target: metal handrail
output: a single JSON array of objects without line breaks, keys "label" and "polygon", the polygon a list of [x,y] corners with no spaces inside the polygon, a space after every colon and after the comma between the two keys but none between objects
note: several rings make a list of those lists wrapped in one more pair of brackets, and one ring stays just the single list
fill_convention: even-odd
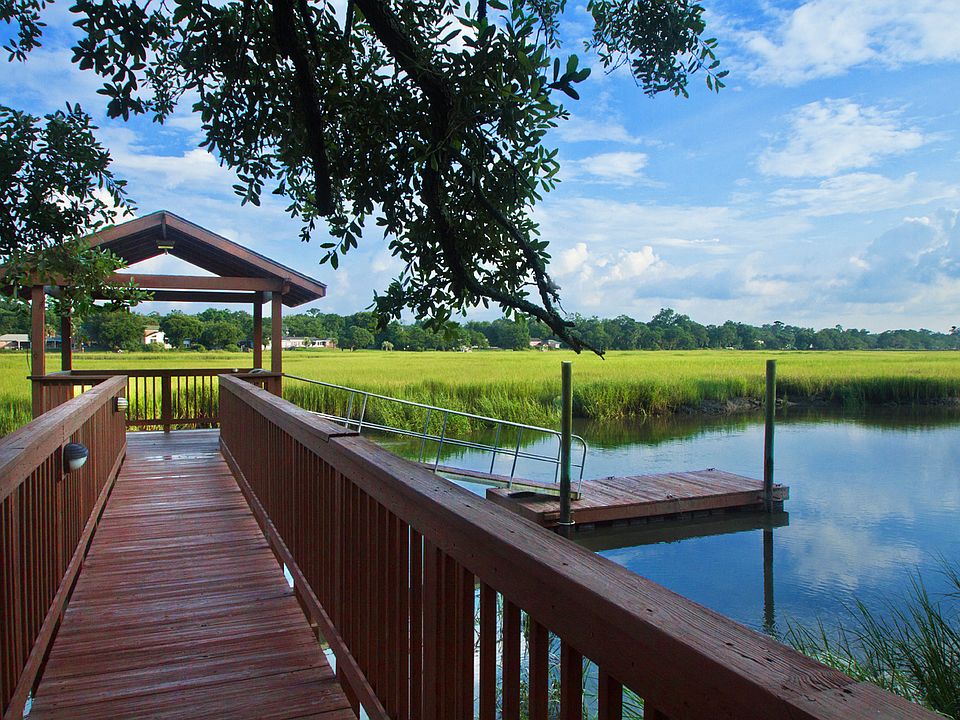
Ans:
[{"label": "metal handrail", "polygon": [[[560,432],[556,430],[432,405],[284,373],[284,377],[349,393],[346,416],[314,411],[315,415],[360,432],[364,429],[395,434],[400,436],[420,439],[419,460],[423,464],[426,442],[438,442],[433,468],[439,467],[444,445],[492,453],[489,474],[493,473],[498,456],[513,458],[508,478],[515,479],[518,461],[522,459],[549,463],[555,465],[554,482],[559,482],[561,455]],[[386,425],[365,419],[368,402],[370,398],[400,404],[425,410],[426,414],[423,430],[417,431]],[[489,423],[497,429],[494,444],[462,439],[447,436],[448,419],[452,416]],[[557,444],[557,455],[527,451],[521,448],[524,432],[530,433],[534,432],[556,438]],[[578,472],[578,491],[582,482],[588,447],[586,442],[580,435],[572,435],[572,442],[580,445],[579,462],[571,462],[571,469]],[[500,439],[504,427],[515,429],[517,433],[516,445],[510,448],[501,446]],[[431,433],[429,429],[431,416],[434,412],[442,414],[440,434]],[[360,411],[356,420],[352,416],[357,396],[360,400]]]}]

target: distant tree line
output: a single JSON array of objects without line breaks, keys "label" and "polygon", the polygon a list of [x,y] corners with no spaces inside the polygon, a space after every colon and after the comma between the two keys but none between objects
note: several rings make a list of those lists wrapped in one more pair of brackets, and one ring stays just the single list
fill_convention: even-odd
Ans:
[{"label": "distant tree line", "polygon": [[[816,330],[777,322],[757,326],[731,321],[718,325],[703,325],[667,307],[645,323],[625,315],[609,318],[575,316],[577,330],[587,343],[602,350],[677,350],[698,349],[855,350],[878,349],[931,350],[960,350],[960,334],[956,326],[945,332],[905,329],[873,333],[862,329],[835,327]],[[528,349],[533,341],[557,339],[543,323],[502,318],[491,321],[448,322],[436,330],[419,323],[403,324],[394,321],[381,329],[373,312],[360,312],[345,316],[314,309],[283,317],[283,336],[321,339],[334,338],[342,350],[371,348],[397,351],[456,350],[469,347],[477,348]],[[160,327],[172,347],[199,349],[236,349],[253,341],[253,319],[250,312],[210,309],[192,315],[175,310],[165,315],[102,311],[90,314],[77,328],[80,341],[110,349],[141,350],[145,327]],[[4,300],[0,302],[0,333],[30,333],[30,317],[21,305]],[[271,337],[270,320],[264,319],[264,340]]]}]

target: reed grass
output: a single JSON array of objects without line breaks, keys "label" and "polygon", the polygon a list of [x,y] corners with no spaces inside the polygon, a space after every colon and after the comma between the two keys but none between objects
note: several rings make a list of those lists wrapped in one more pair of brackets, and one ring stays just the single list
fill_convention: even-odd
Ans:
[{"label": "reed grass", "polygon": [[879,611],[869,609],[859,601],[851,611],[849,622],[834,632],[827,631],[821,623],[814,629],[791,625],[786,638],[796,649],[859,680],[868,681],[955,720],[960,720],[960,564],[950,565],[944,562],[942,569],[953,589],[941,598],[932,598],[919,575],[911,577],[907,597],[899,603],[891,602]]},{"label": "reed grass", "polygon": [[[897,352],[863,351],[832,352],[666,351],[610,351],[605,359],[568,352],[398,352],[289,351],[284,357],[284,368],[287,373],[482,415],[554,427],[558,412],[561,360],[574,360],[574,415],[599,420],[723,410],[723,404],[746,400],[759,404],[764,394],[764,359],[778,359],[778,395],[792,402],[820,402],[850,409],[883,404],[912,405],[960,401],[960,354],[953,352]],[[249,365],[251,354],[218,352],[169,352],[124,354],[88,353],[74,355],[78,369],[233,367]],[[0,352],[0,398],[9,398],[0,408],[0,427],[11,428],[21,420],[29,402],[29,354]],[[287,398],[310,409],[344,409],[335,395],[295,381],[285,382]],[[383,418],[407,427],[416,419],[407,411],[383,410]],[[47,366],[57,368],[58,358],[50,354]]]}]

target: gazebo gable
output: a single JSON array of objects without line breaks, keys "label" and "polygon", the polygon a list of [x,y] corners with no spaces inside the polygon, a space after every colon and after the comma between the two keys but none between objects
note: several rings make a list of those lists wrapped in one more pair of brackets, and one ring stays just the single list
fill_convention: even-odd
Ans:
[{"label": "gazebo gable", "polygon": [[215,275],[217,277],[151,275],[133,272],[117,274],[118,279],[125,282],[132,277],[141,288],[155,291],[155,299],[175,301],[246,302],[248,297],[240,293],[269,292],[281,294],[283,304],[293,307],[324,297],[327,287],[318,281],[173,214],[166,211],[160,211],[110,227],[91,235],[87,239],[91,246],[109,250],[131,265],[166,253]]}]

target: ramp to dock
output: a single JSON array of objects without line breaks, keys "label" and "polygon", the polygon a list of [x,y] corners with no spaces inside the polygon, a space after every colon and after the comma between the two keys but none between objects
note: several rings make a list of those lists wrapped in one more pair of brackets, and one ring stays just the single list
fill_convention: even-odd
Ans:
[{"label": "ramp to dock", "polygon": [[30,720],[65,719],[222,717],[227,718],[321,718],[325,720],[356,718],[256,521],[218,449],[218,430],[128,434],[127,456],[85,562],[33,702]]},{"label": "ramp to dock", "polygon": [[[571,501],[572,519],[577,526],[607,524],[628,521],[648,521],[677,518],[686,515],[704,515],[712,513],[762,509],[764,501],[762,481],[714,469],[707,470],[584,480],[580,486],[581,498]],[[525,490],[518,491],[507,488],[492,488],[487,490],[487,498],[545,527],[555,527],[559,521],[559,498]],[[773,503],[779,508],[789,495],[789,488],[782,485],[773,485]]]}]

